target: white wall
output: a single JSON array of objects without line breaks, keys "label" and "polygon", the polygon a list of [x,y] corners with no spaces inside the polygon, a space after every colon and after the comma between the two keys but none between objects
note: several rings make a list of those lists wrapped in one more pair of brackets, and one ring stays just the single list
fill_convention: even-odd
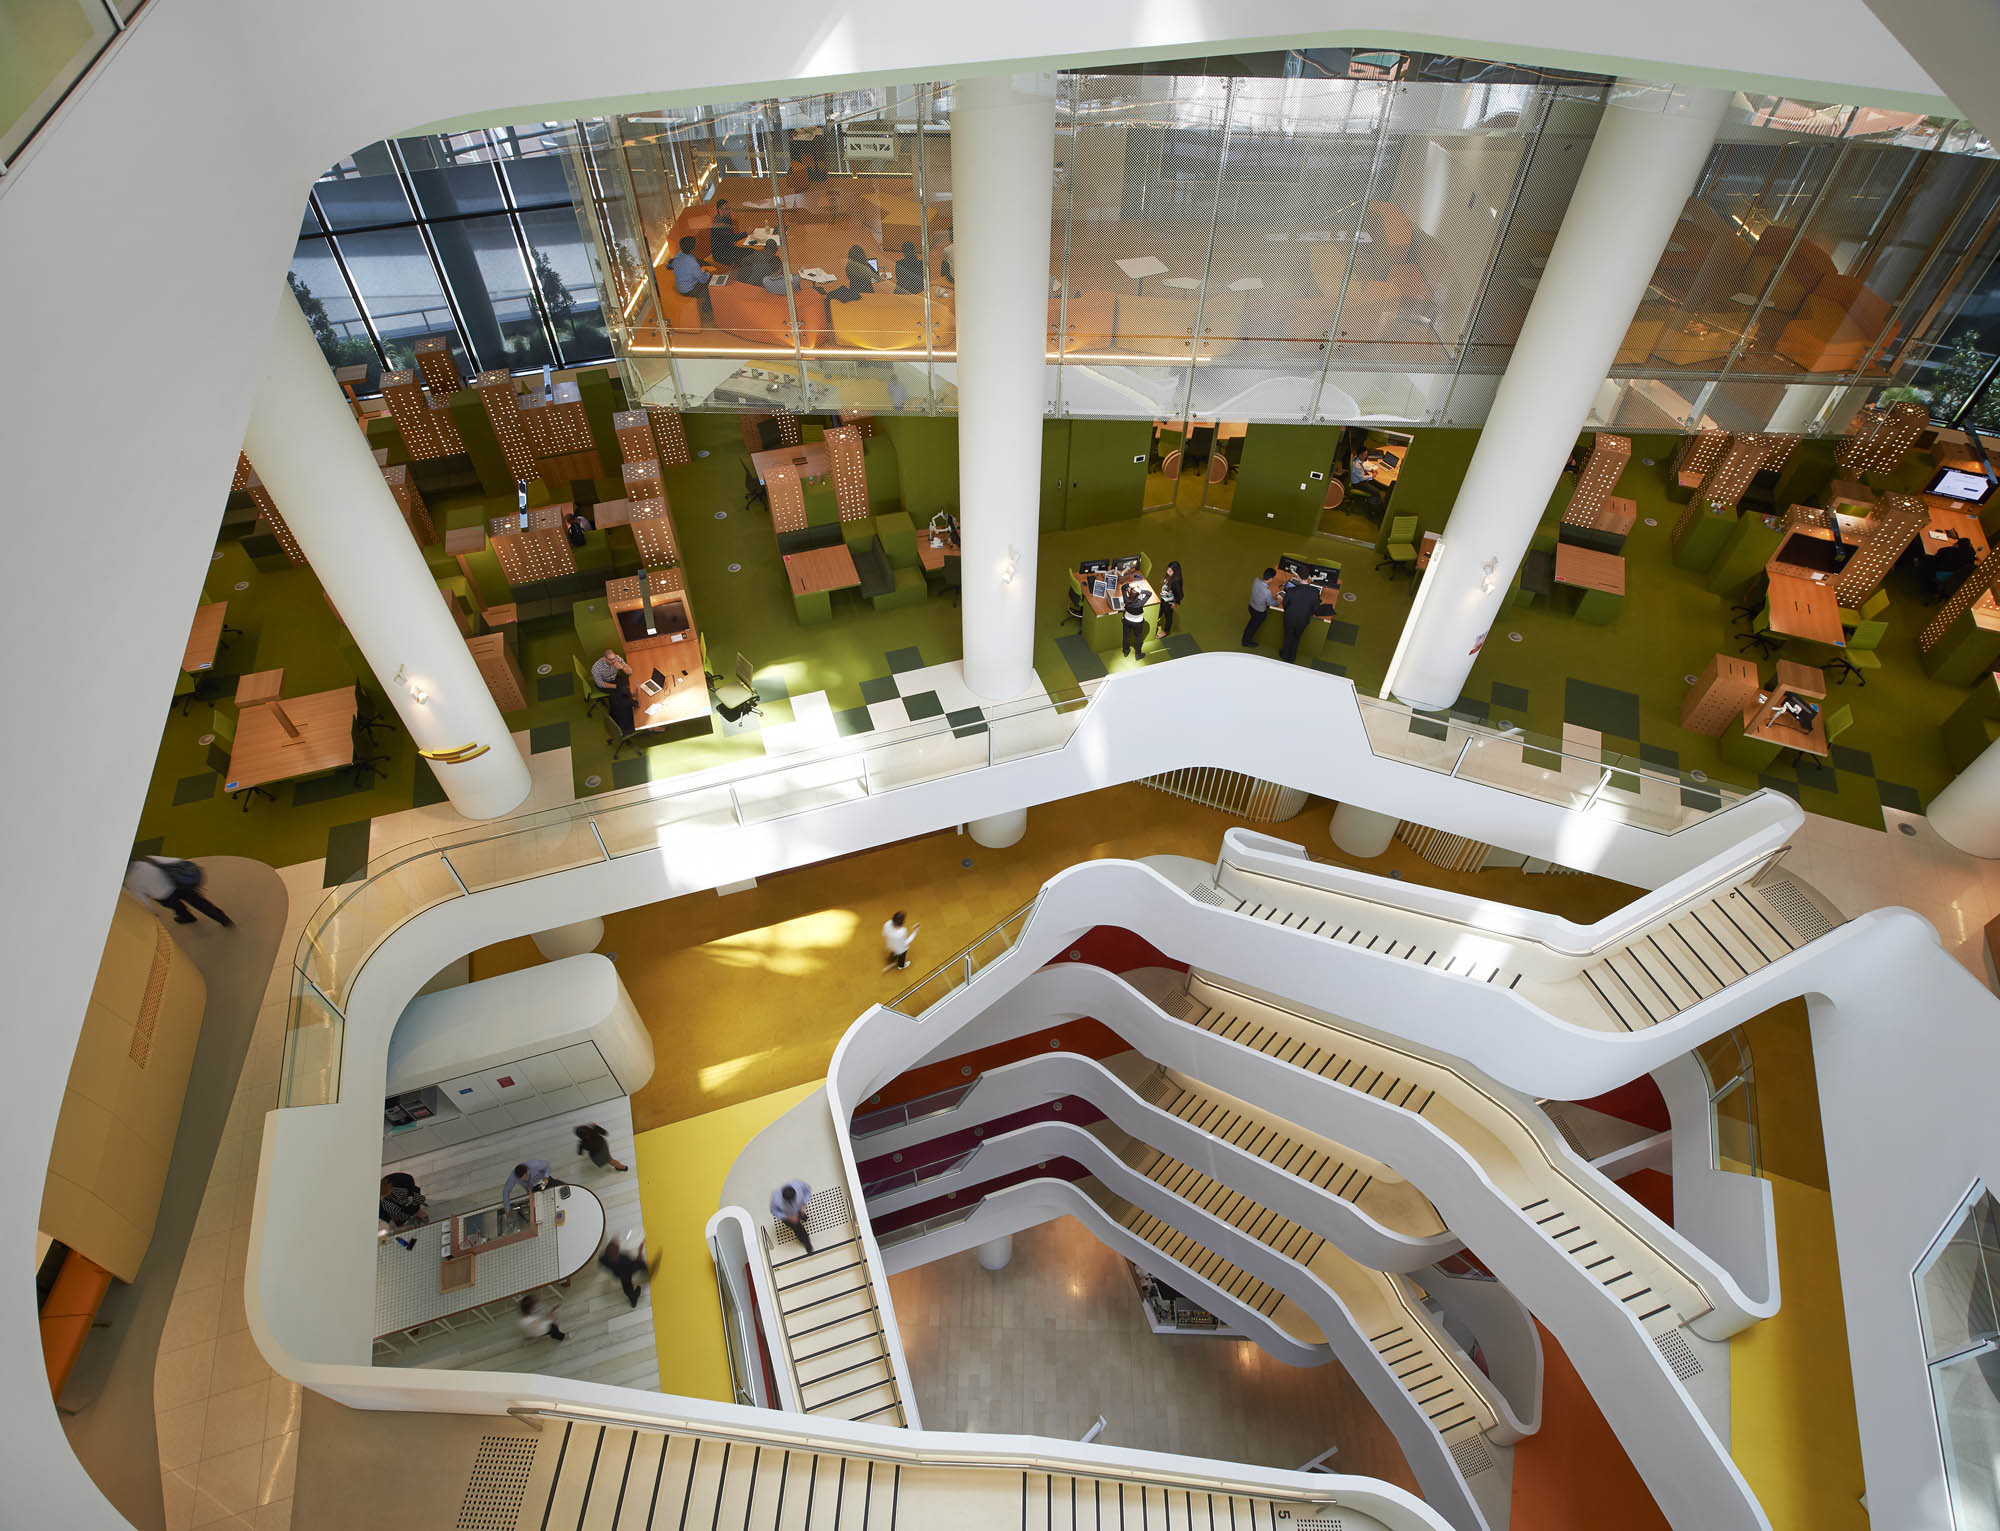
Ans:
[{"label": "white wall", "polygon": [[[737,1378],[739,1386],[747,1387],[758,1406],[803,1414],[794,1372],[783,1350],[783,1330],[767,1259],[753,1221],[742,1207],[724,1206],[710,1218],[705,1230],[720,1283],[728,1289],[736,1314],[736,1348],[747,1375]],[[767,1359],[779,1396],[770,1397],[763,1368]]]},{"label": "white wall", "polygon": [[1671,1124],[1671,1165],[1675,1228],[1727,1271],[1745,1293],[1758,1303],[1776,1301],[1779,1278],[1775,1217],[1771,1187],[1764,1178],[1717,1168],[1715,1161],[1715,1118],[1708,1101],[1708,1081],[1692,1052],[1653,1071],[1667,1105]]}]

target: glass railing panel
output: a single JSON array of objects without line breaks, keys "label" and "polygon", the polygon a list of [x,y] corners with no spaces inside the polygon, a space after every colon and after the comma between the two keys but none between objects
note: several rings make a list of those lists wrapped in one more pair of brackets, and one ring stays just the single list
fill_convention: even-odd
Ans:
[{"label": "glass railing panel", "polygon": [[624,805],[594,809],[591,816],[607,853],[613,857],[660,850],[666,842],[666,831],[721,830],[735,826],[737,818],[728,786],[714,787],[638,800]]},{"label": "glass railing panel", "polygon": [[281,1058],[278,1107],[330,1104],[338,1099],[344,1023],[341,1013],[296,969]]},{"label": "glass railing panel", "polygon": [[980,738],[989,760],[994,764],[1027,758],[1062,748],[1078,728],[1089,700],[1080,694],[1057,700],[1054,704],[1022,708],[986,709],[985,734]]},{"label": "glass railing panel", "polygon": [[0,162],[8,161],[44,121],[73,82],[90,66],[116,30],[102,0],[23,0],[7,7],[5,32],[9,57],[0,92]]},{"label": "glass railing panel", "polygon": [[887,1007],[911,1018],[917,1018],[964,984],[969,978],[968,964],[962,956],[944,965],[889,1002]]},{"label": "glass railing panel", "polygon": [[804,763],[792,768],[744,779],[733,786],[743,823],[762,822],[801,812],[856,801],[868,795],[868,785],[860,757],[849,755]]},{"label": "glass railing panel", "polygon": [[411,855],[407,850],[374,871],[364,881],[336,888],[322,903],[301,940],[297,960],[306,976],[336,1004],[344,1004],[350,984],[366,959],[387,935],[422,911],[462,893],[443,858],[428,850]]},{"label": "glass railing panel", "polygon": [[560,818],[521,829],[461,840],[442,847],[445,858],[468,892],[496,887],[606,859],[587,817],[578,815]]},{"label": "glass railing panel", "polygon": [[988,763],[985,735],[968,728],[962,731],[944,728],[891,740],[884,747],[869,750],[865,756],[871,790],[878,791],[913,785],[984,767]]}]

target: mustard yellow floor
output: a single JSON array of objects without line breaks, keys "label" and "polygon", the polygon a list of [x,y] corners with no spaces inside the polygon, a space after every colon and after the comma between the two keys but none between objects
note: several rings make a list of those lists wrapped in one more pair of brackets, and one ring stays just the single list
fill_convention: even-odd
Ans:
[{"label": "mustard yellow floor", "polygon": [[1743,1029],[1755,1066],[1759,1146],[1774,1198],[1782,1303],[1777,1315],[1737,1335],[1731,1342],[1732,1454],[1763,1506],[1775,1531],[1867,1531],[1870,1521],[1857,1502],[1864,1486],[1845,1320],[1808,1019],[1804,1002],[1797,999],[1755,1018]]},{"label": "mustard yellow floor", "polygon": [[728,1402],[732,1395],[714,1267],[703,1231],[719,1205],[724,1180],[747,1142],[816,1087],[815,1081],[640,1133],[635,1143],[641,1210],[649,1252],[661,1260],[650,1287],[661,1392]]},{"label": "mustard yellow floor", "polygon": [[[658,1063],[652,1082],[632,1099],[634,1123],[639,1132],[794,1086],[822,1082],[838,1038],[871,1005],[891,998],[1027,902],[1054,873],[1085,859],[1172,853],[1212,860],[1231,817],[1142,787],[1125,785],[1031,809],[1027,836],[1014,847],[991,851],[951,832],[925,836],[765,879],[752,891],[733,895],[698,894],[609,916],[601,951],[616,954],[620,974],[653,1035]],[[1594,877],[1441,872],[1397,845],[1368,868],[1590,922],[1634,896],[1634,890]],[[884,971],[879,928],[899,908],[922,927],[907,974]],[[1329,805],[1314,800],[1298,817],[1267,830],[1337,858],[1328,836]],[[525,938],[474,953],[473,977],[485,977],[541,961]]]}]

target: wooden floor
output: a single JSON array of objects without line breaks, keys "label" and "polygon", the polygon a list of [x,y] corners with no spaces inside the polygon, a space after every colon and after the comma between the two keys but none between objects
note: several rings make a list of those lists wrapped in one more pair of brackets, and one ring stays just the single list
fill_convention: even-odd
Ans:
[{"label": "wooden floor", "polygon": [[1080,1437],[1102,1414],[1107,1444],[1294,1469],[1337,1444],[1334,1471],[1379,1477],[1415,1491],[1415,1482],[1392,1435],[1338,1365],[1301,1370],[1276,1362],[1249,1341],[1203,1336],[1157,1336],[1150,1331],[1125,1261],[1068,1218],[1014,1235],[1012,1263],[999,1272],[983,1271],[971,1251],[889,1278],[920,1414],[927,1429]]},{"label": "wooden floor", "polygon": [[[635,1309],[629,1305],[618,1283],[592,1261],[576,1274],[561,1301],[559,1321],[568,1339],[526,1338],[511,1318],[469,1325],[413,1343],[399,1338],[394,1355],[377,1348],[377,1366],[532,1372],[651,1389],[660,1386],[651,1287]],[[599,1169],[577,1153],[573,1127],[592,1120],[607,1128],[613,1157],[629,1165],[637,1163],[628,1100],[619,1097],[566,1114],[443,1148],[396,1163],[392,1168],[414,1175],[430,1202],[433,1214],[497,1197],[513,1164],[528,1158],[547,1159],[556,1178],[589,1188],[604,1205],[607,1236],[644,1235],[637,1172]]]}]

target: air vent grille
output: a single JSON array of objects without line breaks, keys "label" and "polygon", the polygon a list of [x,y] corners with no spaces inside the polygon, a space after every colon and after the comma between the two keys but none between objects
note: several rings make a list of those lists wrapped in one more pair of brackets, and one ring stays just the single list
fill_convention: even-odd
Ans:
[{"label": "air vent grille", "polygon": [[1827,934],[1833,927],[1833,923],[1805,893],[1788,877],[1781,875],[1756,885],[1755,890],[1778,916],[1783,919],[1802,944]]},{"label": "air vent grille", "polygon": [[516,1531],[540,1440],[533,1437],[488,1437],[481,1438],[476,1451],[472,1471],[455,1525],[456,1531]]},{"label": "air vent grille", "polygon": [[1198,883],[1190,891],[1191,895],[1197,902],[1233,911],[1242,908],[1242,901],[1209,883]]},{"label": "air vent grille", "polygon": [[1462,1438],[1451,1446],[1451,1455],[1461,1474],[1467,1478],[1495,1466],[1495,1460],[1484,1435],[1475,1434]]},{"label": "air vent grille", "polygon": [[1701,1375],[1704,1369],[1698,1357],[1680,1330],[1672,1330],[1657,1337],[1655,1343],[1677,1377],[1685,1383]]}]

